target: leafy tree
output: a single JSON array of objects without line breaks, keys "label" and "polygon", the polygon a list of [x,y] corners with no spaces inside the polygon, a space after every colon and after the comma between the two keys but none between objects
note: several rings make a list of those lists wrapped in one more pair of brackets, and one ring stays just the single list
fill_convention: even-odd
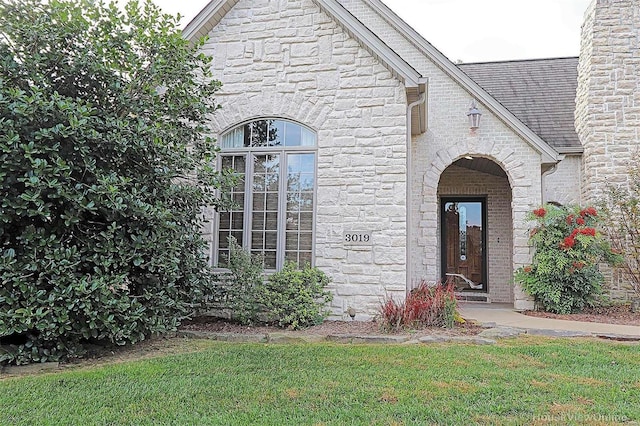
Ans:
[{"label": "leafy tree", "polygon": [[198,53],[201,43],[192,45],[181,37],[176,17],[163,14],[153,3],[130,2],[123,10],[102,1],[78,0],[0,0],[0,297],[0,361],[18,363],[51,360],[80,354],[86,341],[108,341],[118,344],[137,342],[150,334],[171,331],[192,312],[192,305],[205,297],[211,278],[200,233],[202,205],[219,206],[223,203],[214,192],[230,178],[212,168],[215,151],[212,140],[205,137],[207,117],[217,108],[213,97],[220,84],[211,77],[209,57]]}]

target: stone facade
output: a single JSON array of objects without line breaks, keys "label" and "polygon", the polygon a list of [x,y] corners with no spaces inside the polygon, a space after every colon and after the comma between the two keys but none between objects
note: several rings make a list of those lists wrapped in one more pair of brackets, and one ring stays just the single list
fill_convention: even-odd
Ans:
[{"label": "stone facade", "polygon": [[593,0],[585,14],[585,20],[582,30],[582,40],[578,72],[578,87],[576,103],[576,129],[584,148],[583,161],[583,200],[587,203],[595,202],[608,184],[626,184],[628,176],[628,167],[637,158],[640,138],[640,37],[640,6],[636,0]]},{"label": "stone facade", "polygon": [[[373,313],[385,295],[403,297],[405,293],[406,185],[406,97],[403,85],[382,65],[310,0],[289,1],[256,1],[240,0],[209,34],[210,39],[202,50],[214,58],[215,76],[224,84],[216,99],[223,107],[212,119],[214,131],[217,135],[250,119],[261,117],[276,117],[294,120],[311,128],[317,133],[317,187],[315,221],[315,264],[333,279],[334,302],[332,308],[335,317],[343,316],[347,307],[352,306],[360,312]],[[342,243],[343,233],[352,230],[371,230],[374,243],[373,247],[349,248]],[[211,226],[215,226],[215,217],[211,216]]]},{"label": "stone facade", "polygon": [[[608,185],[625,187],[628,183],[630,166],[636,166],[640,147],[640,5],[636,0],[594,0],[585,13],[578,72],[578,87],[576,101],[576,129],[584,148],[582,159],[582,198],[586,204],[597,202]],[[606,269],[607,285],[611,297],[615,299],[627,299],[632,292],[623,274]]]},{"label": "stone facade", "polygon": [[[562,204],[585,204],[596,199],[606,182],[626,183],[629,158],[635,158],[640,120],[638,81],[640,12],[636,0],[594,0],[584,18],[575,127],[584,146],[584,156],[575,149],[563,157],[536,136],[526,131],[518,120],[425,41],[385,13],[378,0],[290,0],[286,1],[242,0],[230,1],[211,28],[204,52],[213,56],[215,77],[224,82],[217,101],[224,107],[211,119],[215,136],[255,118],[281,118],[295,121],[314,130],[317,136],[317,162],[314,263],[333,278],[334,318],[343,317],[347,307],[355,307],[361,320],[374,313],[384,297],[401,298],[420,281],[437,282],[441,276],[440,198],[444,196],[481,196],[487,199],[488,300],[496,302],[512,302],[517,309],[532,308],[532,301],[513,284],[512,271],[531,262],[532,249],[528,244],[527,213],[544,201]],[[407,144],[409,87],[392,64],[366,43],[380,39],[406,65],[427,80],[426,132],[412,136]],[[344,231],[371,231],[374,240],[371,246],[350,246],[343,244]],[[474,100],[483,114],[481,128],[471,132],[465,114]],[[214,249],[216,216],[212,211],[206,232]],[[481,169],[463,168],[458,160],[469,157],[480,160]],[[357,20],[357,24],[347,24],[339,9]],[[352,30],[348,25],[362,25],[371,35]],[[484,166],[503,171],[491,174],[481,171]]]}]

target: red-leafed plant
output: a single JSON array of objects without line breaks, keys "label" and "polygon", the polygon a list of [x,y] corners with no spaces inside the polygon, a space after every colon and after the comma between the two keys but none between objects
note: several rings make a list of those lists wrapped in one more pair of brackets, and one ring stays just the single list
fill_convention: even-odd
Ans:
[{"label": "red-leafed plant", "polygon": [[392,298],[385,299],[380,308],[380,319],[381,327],[386,330],[396,330],[406,328],[445,327],[453,327],[458,316],[457,305],[453,283],[430,285],[423,280],[419,286],[412,290],[402,302],[396,301]]}]

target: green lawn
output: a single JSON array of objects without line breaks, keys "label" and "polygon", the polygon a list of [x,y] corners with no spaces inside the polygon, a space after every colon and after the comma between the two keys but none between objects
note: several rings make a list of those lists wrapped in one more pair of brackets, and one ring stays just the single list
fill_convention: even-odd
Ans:
[{"label": "green lawn", "polygon": [[529,337],[503,341],[497,346],[443,345],[348,345],[326,344],[289,345],[237,344],[209,341],[187,341],[190,352],[77,369],[59,373],[0,380],[0,424],[23,424],[124,425],[128,424],[315,425],[371,424],[378,425],[444,424],[612,424],[640,420],[640,346],[578,339],[548,339]]}]

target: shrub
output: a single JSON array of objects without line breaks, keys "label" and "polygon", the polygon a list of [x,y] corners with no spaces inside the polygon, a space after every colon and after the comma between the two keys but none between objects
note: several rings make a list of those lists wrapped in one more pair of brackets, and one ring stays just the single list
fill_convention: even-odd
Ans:
[{"label": "shrub", "polygon": [[397,330],[405,328],[444,327],[453,327],[458,317],[457,302],[455,295],[455,287],[453,283],[439,284],[432,286],[423,281],[420,285],[409,293],[403,302],[398,302],[390,298],[383,302],[379,311],[381,327],[387,330]]},{"label": "shrub", "polygon": [[0,343],[5,349],[0,362],[22,363],[52,360],[81,353],[85,342],[105,341],[121,344],[137,342],[150,334],[174,330],[208,291],[212,277],[207,268],[206,245],[201,236],[202,206],[220,204],[214,193],[225,179],[213,170],[215,151],[213,141],[203,136],[212,113],[216,110],[214,95],[220,84],[211,78],[210,58],[198,53],[201,43],[192,45],[181,36],[177,19],[161,13],[152,3],[129,3],[125,10],[88,0],[22,0],[0,2],[0,229]]},{"label": "shrub", "polygon": [[531,228],[529,241],[535,249],[532,264],[518,269],[515,275],[515,280],[520,283],[525,291],[534,297],[538,307],[546,311],[563,314],[579,311],[588,306],[592,306],[602,291],[603,277],[598,267],[600,262],[615,263],[619,258],[612,252],[608,244],[597,230],[599,216],[597,210],[591,207],[584,209],[546,205],[529,213],[527,220],[535,222],[535,226]]},{"label": "shrub", "polygon": [[327,317],[329,312],[325,308],[327,303],[332,300],[332,294],[324,289],[332,281],[322,271],[307,264],[300,270],[295,263],[287,262],[282,270],[267,277],[264,270],[263,256],[251,254],[240,246],[233,237],[229,237],[229,260],[225,265],[229,271],[220,274],[220,279],[216,285],[216,294],[215,307],[230,310],[232,320],[245,324],[262,323],[274,323],[281,327],[297,329],[319,324]]},{"label": "shrub", "polygon": [[329,313],[325,306],[332,300],[332,294],[324,289],[331,282],[330,278],[319,269],[306,264],[301,269],[297,269],[297,265],[292,262],[287,262],[282,270],[271,275],[260,290],[259,299],[269,316],[272,316],[280,327],[287,327],[293,329],[297,329],[319,324],[327,317]]},{"label": "shrub", "polygon": [[600,207],[604,213],[603,230],[613,250],[621,255],[620,267],[636,296],[640,298],[640,167],[634,166],[629,172],[628,186],[618,186],[608,185],[604,200]]},{"label": "shrub", "polygon": [[262,255],[252,255],[238,244],[235,238],[229,236],[229,258],[226,266],[230,272],[222,273],[218,285],[220,307],[231,310],[232,319],[243,324],[250,324],[258,321],[259,315],[264,308],[261,304],[260,293],[265,279],[264,270],[264,260]]}]

